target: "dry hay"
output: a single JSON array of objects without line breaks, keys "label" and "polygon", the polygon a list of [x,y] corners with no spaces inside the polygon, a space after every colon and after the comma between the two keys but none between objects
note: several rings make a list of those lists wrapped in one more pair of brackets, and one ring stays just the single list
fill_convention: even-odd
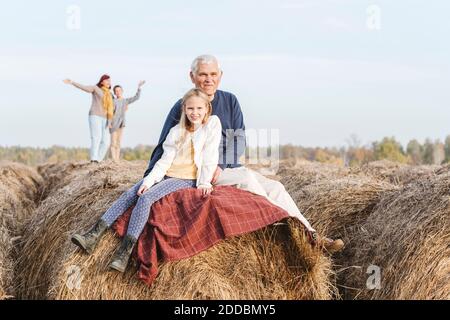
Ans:
[{"label": "dry hay", "polygon": [[36,170],[24,165],[16,163],[1,161],[0,164],[0,300],[14,296],[14,292],[12,284],[14,275],[13,264],[13,260],[17,253],[16,246],[16,242],[20,237],[23,222],[33,211],[37,202],[39,190],[42,183],[42,179]]},{"label": "dry hay", "polygon": [[[57,191],[51,183],[62,185],[58,179],[52,179],[48,180],[47,190],[52,190],[36,210],[35,214],[26,223],[23,231],[22,254],[16,262],[17,276],[15,287],[19,298],[41,298],[45,297],[49,281],[49,269],[58,254],[64,254],[62,250],[64,243],[68,243],[69,233],[73,230],[70,223],[78,223],[80,215],[85,215],[90,219],[90,223],[94,223],[96,208],[105,207],[111,196],[117,196],[128,187],[131,181],[136,181],[141,178],[147,164],[143,161],[130,163],[126,162],[114,163],[107,161],[98,164],[91,164],[77,168],[66,164],[60,164],[61,168],[69,167],[70,174],[58,173],[55,165],[52,175],[66,180],[62,188]],[[56,234],[47,231],[52,227],[58,230]],[[105,196],[113,190],[113,194]]]},{"label": "dry hay", "polygon": [[[137,280],[135,265],[130,266],[124,275],[108,270],[109,260],[119,241],[110,233],[102,241],[93,256],[89,257],[71,248],[67,248],[70,252],[63,261],[58,274],[53,280],[49,297],[60,299],[331,299],[335,294],[336,290],[330,282],[330,261],[317,250],[312,248],[304,237],[297,222],[291,220],[287,223],[270,226],[258,231],[222,241],[211,248],[191,258],[161,264],[158,277],[150,287]],[[73,269],[80,273],[73,273]]]},{"label": "dry hay", "polygon": [[281,161],[277,174],[281,177],[280,181],[290,193],[297,191],[310,184],[314,184],[324,180],[329,180],[347,176],[350,172],[349,169],[341,166],[330,164],[324,164],[317,162],[313,162],[305,160],[297,160],[295,161],[292,160],[288,161]]},{"label": "dry hay", "polygon": [[394,184],[401,185],[409,183],[421,177],[432,176],[436,170],[442,167],[438,165],[410,165],[398,163],[387,160],[379,160],[377,161],[370,162],[360,167],[352,167],[351,169],[352,173],[371,176],[381,180],[385,180]]},{"label": "dry hay", "polygon": [[141,176],[145,166],[131,167],[131,164],[108,164],[100,164],[96,169],[80,175],[74,175],[74,180],[58,191],[53,193],[43,202],[25,234],[24,254],[18,262],[18,269],[28,270],[20,275],[17,288],[21,298],[74,299],[296,299],[330,299],[337,293],[331,281],[330,260],[308,244],[301,231],[297,221],[288,220],[288,224],[273,225],[252,233],[228,239],[191,258],[162,264],[158,276],[151,288],[137,279],[135,266],[131,266],[124,275],[106,270],[109,260],[119,241],[111,232],[106,235],[93,255],[89,256],[82,253],[68,239],[73,232],[85,230],[92,225],[117,197]]},{"label": "dry hay", "polygon": [[[361,268],[350,270],[346,282],[353,287],[360,289],[352,292],[348,298],[371,299],[450,299],[450,171],[448,166],[440,169],[438,175],[423,177],[395,192],[387,195],[381,200],[376,209],[361,227],[352,250],[353,258],[348,262]],[[381,289],[370,290],[365,286],[369,275],[365,273],[370,265],[379,266],[381,273]],[[371,285],[378,282],[368,281]]]},{"label": "dry hay", "polygon": [[[321,175],[320,164],[311,165],[304,164],[305,169],[296,169],[301,172],[297,175],[293,168],[291,174],[283,177],[280,182],[288,181],[286,188],[301,211],[312,225],[321,235],[333,238],[341,238],[345,244],[343,252],[334,256],[333,267],[337,276],[336,282],[342,295],[346,296],[349,289],[342,271],[354,267],[348,263],[352,248],[359,245],[355,238],[359,232],[359,226],[365,222],[372,212],[377,204],[385,194],[395,192],[399,187],[388,182],[368,176],[350,174],[345,176],[346,170],[333,169],[333,166],[326,165],[324,171]],[[308,173],[318,171],[317,180],[313,181]]]},{"label": "dry hay", "polygon": [[79,162],[62,161],[64,162],[48,163],[38,166],[38,171],[45,180],[45,184],[42,188],[41,193],[41,201],[47,197],[53,192],[60,189],[69,183],[73,179],[72,175],[75,174],[79,175],[82,172],[87,172],[95,166],[98,165],[87,161],[77,161]]}]

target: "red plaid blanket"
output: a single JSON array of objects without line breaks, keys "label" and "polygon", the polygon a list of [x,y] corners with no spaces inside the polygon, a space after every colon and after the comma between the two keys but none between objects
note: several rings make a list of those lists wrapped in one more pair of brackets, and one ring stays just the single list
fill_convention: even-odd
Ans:
[{"label": "red plaid blanket", "polygon": [[[288,217],[288,212],[272,204],[264,197],[230,186],[217,186],[210,196],[203,197],[199,189],[193,188],[177,191],[161,199],[153,205],[147,224],[138,240],[134,253],[139,265],[138,277],[150,286],[158,272],[158,261],[173,261],[193,256],[209,248],[221,240],[229,237],[251,232]],[[118,219],[114,226],[114,230],[122,237],[125,236],[133,205]]]}]

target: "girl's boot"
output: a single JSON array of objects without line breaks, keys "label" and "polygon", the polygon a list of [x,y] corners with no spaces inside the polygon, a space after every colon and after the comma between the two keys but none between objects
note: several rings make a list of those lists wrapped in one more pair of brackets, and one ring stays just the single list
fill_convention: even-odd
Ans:
[{"label": "girl's boot", "polygon": [[114,254],[112,261],[109,266],[110,266],[110,268],[114,269],[120,272],[124,272],[128,264],[129,259],[132,253],[134,247],[137,241],[134,237],[127,234],[123,239],[121,244],[119,248]]},{"label": "girl's boot", "polygon": [[89,254],[92,254],[101,237],[108,228],[107,224],[104,220],[100,219],[87,233],[83,234],[75,234],[71,237],[71,241],[76,245],[84,250]]}]

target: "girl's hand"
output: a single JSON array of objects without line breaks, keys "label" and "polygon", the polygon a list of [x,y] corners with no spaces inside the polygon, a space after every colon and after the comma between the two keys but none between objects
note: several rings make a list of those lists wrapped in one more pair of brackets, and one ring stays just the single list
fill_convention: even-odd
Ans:
[{"label": "girl's hand", "polygon": [[64,79],[63,82],[66,84],[72,84],[72,80],[68,79]]},{"label": "girl's hand", "polygon": [[212,189],[214,188],[210,187],[199,186],[198,189],[200,189],[202,193],[202,197],[203,195],[204,197],[210,194],[214,190]]},{"label": "girl's hand", "polygon": [[144,193],[149,189],[149,187],[143,184],[139,187],[137,194],[139,196],[140,196]]},{"label": "girl's hand", "polygon": [[147,81],[143,80],[139,82],[138,87],[139,88],[143,86],[146,82]]}]

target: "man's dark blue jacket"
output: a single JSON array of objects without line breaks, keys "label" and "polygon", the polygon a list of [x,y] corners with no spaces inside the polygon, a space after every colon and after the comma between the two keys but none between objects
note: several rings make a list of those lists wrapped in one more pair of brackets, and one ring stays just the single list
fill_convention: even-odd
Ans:
[{"label": "man's dark blue jacket", "polygon": [[[228,92],[217,90],[212,101],[212,114],[218,116],[221,121],[222,129],[222,137],[219,149],[219,165],[222,169],[227,168],[232,168],[241,166],[238,159],[244,154],[246,145],[245,128],[243,116],[241,108],[237,99],[234,95]],[[179,123],[181,115],[181,98],[172,108],[167,117],[160,136],[158,144],[153,151],[150,159],[148,168],[145,172],[144,177],[148,175],[156,163],[161,157],[163,153],[163,144],[171,128]]]}]

